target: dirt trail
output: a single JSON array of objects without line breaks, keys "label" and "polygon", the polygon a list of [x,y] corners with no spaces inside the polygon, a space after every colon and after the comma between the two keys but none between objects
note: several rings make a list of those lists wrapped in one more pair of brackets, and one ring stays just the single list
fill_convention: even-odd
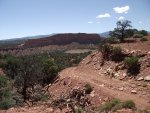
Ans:
[{"label": "dirt trail", "polygon": [[147,98],[142,98],[138,96],[140,95],[135,94],[131,94],[131,92],[118,91],[117,88],[123,86],[128,86],[129,83],[127,82],[122,81],[114,79],[111,79],[107,77],[99,75],[100,74],[96,73],[97,72],[87,67],[81,66],[77,66],[79,67],[74,67],[68,68],[64,70],[60,73],[62,78],[69,77],[76,79],[80,81],[86,82],[90,84],[94,87],[94,89],[105,94],[109,96],[123,100],[133,100],[136,104],[137,108],[141,108],[141,109],[145,108],[149,108],[150,106],[149,99]]}]

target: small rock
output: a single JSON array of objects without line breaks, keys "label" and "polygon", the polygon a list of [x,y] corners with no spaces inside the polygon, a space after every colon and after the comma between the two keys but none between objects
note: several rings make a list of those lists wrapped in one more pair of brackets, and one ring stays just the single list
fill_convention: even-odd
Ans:
[{"label": "small rock", "polygon": [[146,81],[150,81],[150,76],[147,76],[143,79]]},{"label": "small rock", "polygon": [[136,88],[137,87],[136,84],[131,84],[132,89],[133,88]]},{"label": "small rock", "polygon": [[123,77],[126,77],[128,75],[125,73],[123,73]]},{"label": "small rock", "polygon": [[102,84],[98,86],[103,87],[106,85]]},{"label": "small rock", "polygon": [[122,91],[125,89],[122,87],[120,87],[119,90]]},{"label": "small rock", "polygon": [[117,77],[121,75],[119,73],[115,73],[115,74],[113,75]]},{"label": "small rock", "polygon": [[107,71],[108,74],[110,74],[114,71],[110,68],[108,68]]},{"label": "small rock", "polygon": [[46,111],[51,112],[55,111],[52,109],[54,108],[47,108]]},{"label": "small rock", "polygon": [[71,103],[71,99],[67,99],[68,104],[70,101]]},{"label": "small rock", "polygon": [[123,76],[118,79],[122,80],[125,79],[126,76]]},{"label": "small rock", "polygon": [[93,97],[95,96],[94,92],[91,92],[90,96]]},{"label": "small rock", "polygon": [[137,91],[135,90],[131,90],[131,93],[136,94],[137,94]]},{"label": "small rock", "polygon": [[147,53],[150,54],[150,51]]},{"label": "small rock", "polygon": [[140,82],[139,84],[136,85],[141,86]]},{"label": "small rock", "polygon": [[143,92],[142,95],[146,95],[146,92]]},{"label": "small rock", "polygon": [[144,80],[144,78],[142,77],[140,77],[136,80],[139,81]]},{"label": "small rock", "polygon": [[105,71],[102,73],[107,74],[107,72]]},{"label": "small rock", "polygon": [[26,109],[25,108],[21,108],[22,111],[26,111]]},{"label": "small rock", "polygon": [[105,100],[103,101],[108,101],[110,99],[107,97],[103,99]]},{"label": "small rock", "polygon": [[74,88],[73,86],[73,91],[75,89],[79,89],[78,85],[77,87],[76,85]]}]

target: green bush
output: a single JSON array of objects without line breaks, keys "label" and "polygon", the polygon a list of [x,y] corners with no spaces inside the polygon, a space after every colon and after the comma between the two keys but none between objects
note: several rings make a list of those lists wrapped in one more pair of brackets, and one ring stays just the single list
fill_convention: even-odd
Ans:
[{"label": "green bush", "polygon": [[58,67],[53,58],[50,58],[46,60],[43,64],[43,74],[44,72],[43,82],[44,84],[48,84],[57,76],[58,72]]},{"label": "green bush", "polygon": [[115,111],[119,110],[123,108],[123,105],[121,101],[120,103],[116,104],[112,109],[113,112],[117,112]]},{"label": "green bush", "polygon": [[107,60],[109,60],[112,52],[113,47],[109,44],[105,43],[105,44],[100,45],[99,50],[100,50],[102,54],[104,59]]},{"label": "green bush", "polygon": [[135,109],[133,108],[135,108],[135,104],[132,100],[128,100],[124,102],[123,103],[123,108]]},{"label": "green bush", "polygon": [[113,47],[112,54],[112,60],[118,62],[118,61],[122,61],[123,60],[123,56],[121,47]]},{"label": "green bush", "polygon": [[148,41],[148,39],[144,37],[139,40],[141,41]]},{"label": "green bush", "polygon": [[75,113],[83,113],[83,111],[82,107],[78,106],[76,106],[75,109]]},{"label": "green bush", "polygon": [[118,43],[118,42],[117,38],[113,37],[110,37],[106,39],[107,42],[111,44],[115,44]]},{"label": "green bush", "polygon": [[36,92],[32,97],[32,101],[35,102],[42,101],[46,102],[48,99],[48,95],[44,94],[41,92]]},{"label": "green bush", "polygon": [[148,109],[140,110],[139,109],[139,113],[150,113],[150,108],[146,108]]},{"label": "green bush", "polygon": [[7,77],[5,77],[2,75],[0,75],[0,88],[2,88],[6,86],[7,86],[8,82],[6,78]]},{"label": "green bush", "polygon": [[0,75],[0,109],[7,109],[15,105],[14,101],[12,99],[11,91],[10,87],[10,83],[9,82],[5,76]]},{"label": "green bush", "polygon": [[12,100],[8,99],[2,99],[4,100],[0,101],[0,109],[4,109],[2,110],[8,109],[14,106],[15,104],[16,103]]},{"label": "green bush", "polygon": [[117,110],[125,108],[132,109],[134,110],[135,108],[135,104],[132,100],[128,100],[124,102],[121,102],[121,101],[117,99],[114,99],[112,100],[108,102],[107,102],[100,107],[100,112],[107,112],[111,111],[116,112]]},{"label": "green bush", "polygon": [[120,100],[116,99],[114,99],[112,100],[108,102],[107,102],[100,107],[100,112],[107,112],[112,110],[112,108],[121,103]]},{"label": "green bush", "polygon": [[134,33],[133,38],[143,38],[143,35],[141,34],[135,34]]},{"label": "green bush", "polygon": [[121,47],[114,47],[113,49],[113,53],[114,55],[118,55],[122,54],[122,51]]},{"label": "green bush", "polygon": [[138,61],[138,58],[133,56],[134,57],[126,57],[124,61],[126,68],[127,66],[128,72],[129,73],[134,74],[138,74],[140,69]]},{"label": "green bush", "polygon": [[85,87],[85,92],[86,94],[90,94],[91,93],[93,89],[91,85],[89,84],[87,84],[83,87]]},{"label": "green bush", "polygon": [[148,32],[144,30],[141,30],[138,32],[144,36],[148,36]]}]

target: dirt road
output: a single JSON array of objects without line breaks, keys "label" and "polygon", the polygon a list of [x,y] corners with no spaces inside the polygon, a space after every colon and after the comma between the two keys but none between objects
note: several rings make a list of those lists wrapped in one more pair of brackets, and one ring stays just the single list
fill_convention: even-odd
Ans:
[{"label": "dirt road", "polygon": [[118,91],[119,86],[120,87],[124,87],[126,89],[128,88],[129,84],[128,82],[122,81],[115,79],[111,79],[107,77],[103,76],[99,74],[95,71],[87,67],[79,66],[78,67],[74,67],[68,68],[64,70],[60,73],[61,75],[61,77],[68,77],[77,79],[77,80],[86,82],[90,84],[94,87],[94,89],[105,94],[109,96],[123,100],[133,100],[136,104],[137,108],[141,108],[141,109],[145,108],[149,108],[150,106],[149,99],[147,98],[143,98],[141,97],[137,94],[133,94],[129,91]]}]

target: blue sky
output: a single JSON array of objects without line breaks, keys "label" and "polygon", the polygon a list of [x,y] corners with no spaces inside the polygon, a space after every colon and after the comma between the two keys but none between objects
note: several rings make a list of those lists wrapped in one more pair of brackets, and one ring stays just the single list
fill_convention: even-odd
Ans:
[{"label": "blue sky", "polygon": [[99,33],[111,30],[116,26],[116,22],[120,19],[126,19],[132,21],[133,28],[144,29],[150,31],[150,0],[0,0],[0,39],[5,39],[22,37],[27,36],[41,35],[55,33],[76,33],[80,32],[91,33]]}]

